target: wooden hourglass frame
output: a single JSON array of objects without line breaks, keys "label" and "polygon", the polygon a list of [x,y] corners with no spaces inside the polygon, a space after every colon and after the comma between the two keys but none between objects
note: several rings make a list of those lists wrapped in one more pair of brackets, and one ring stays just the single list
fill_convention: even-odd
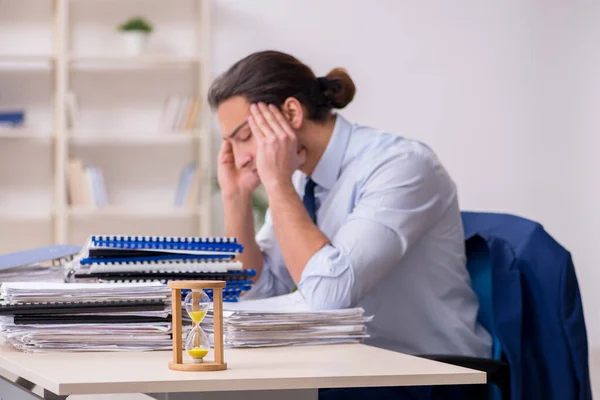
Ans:
[{"label": "wooden hourglass frame", "polygon": [[[223,301],[222,290],[226,287],[226,282],[222,281],[169,281],[168,286],[172,291],[172,317],[173,359],[169,364],[169,368],[173,370],[184,371],[217,371],[227,369],[227,365],[224,361],[223,315]],[[213,322],[214,344],[214,361],[209,361],[206,360],[201,363],[186,363],[183,361],[182,300],[182,289],[198,290],[213,289]]]}]

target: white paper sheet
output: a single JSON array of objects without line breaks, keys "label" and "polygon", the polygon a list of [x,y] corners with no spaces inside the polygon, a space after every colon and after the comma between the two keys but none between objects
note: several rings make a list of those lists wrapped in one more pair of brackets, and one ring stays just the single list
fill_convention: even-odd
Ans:
[{"label": "white paper sheet", "polygon": [[157,282],[119,283],[81,283],[47,282],[8,282],[1,285],[0,294],[5,301],[14,302],[52,302],[63,301],[126,300],[165,299],[169,297],[171,291],[167,286]]}]

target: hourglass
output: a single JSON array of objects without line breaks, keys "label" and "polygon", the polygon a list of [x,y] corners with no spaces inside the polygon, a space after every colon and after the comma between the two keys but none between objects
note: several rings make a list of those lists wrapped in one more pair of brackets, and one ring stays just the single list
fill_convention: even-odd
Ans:
[{"label": "hourglass", "polygon": [[[228,367],[224,361],[223,336],[222,291],[226,284],[224,281],[169,281],[168,286],[172,291],[172,314],[173,360],[169,364],[169,369],[185,371],[212,371],[223,370]],[[210,342],[208,337],[201,327],[201,323],[210,308],[210,300],[204,289],[213,289],[213,322],[214,344],[214,360],[207,362],[206,357],[210,351]],[[190,289],[183,302],[184,308],[192,320],[192,328],[185,339],[185,346],[182,341],[182,316],[181,293],[182,289]],[[184,361],[184,351],[190,361]]]}]

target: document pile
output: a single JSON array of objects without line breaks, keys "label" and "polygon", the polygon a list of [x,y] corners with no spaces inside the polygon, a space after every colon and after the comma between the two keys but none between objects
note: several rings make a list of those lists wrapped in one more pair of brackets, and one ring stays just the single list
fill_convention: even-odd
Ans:
[{"label": "document pile", "polygon": [[[255,271],[243,269],[242,263],[233,259],[244,250],[235,238],[164,237],[160,236],[113,236],[91,236],[81,253],[70,265],[69,280],[75,282],[159,282],[164,284],[172,280],[225,280],[227,285],[223,292],[224,302],[236,302],[243,292],[250,289]],[[212,299],[212,291],[206,292]]]},{"label": "document pile", "polygon": [[55,265],[45,266],[37,264],[32,265],[25,265],[0,271],[0,283],[4,282],[27,281],[64,282],[64,266],[59,264]]},{"label": "document pile", "polygon": [[79,246],[56,245],[43,247],[4,254],[0,256],[0,282],[29,281],[60,282],[64,282],[64,267],[65,263],[72,259],[80,250]]},{"label": "document pile", "polygon": [[[360,342],[369,337],[365,324],[373,319],[364,315],[363,308],[354,308],[317,311],[311,310],[299,291],[287,295],[258,300],[243,300],[237,303],[224,305],[224,327],[225,337],[224,341],[226,347],[263,347],[301,345],[310,345]],[[212,315],[210,311],[202,325],[204,331],[212,333]]]},{"label": "document pile", "polygon": [[0,329],[5,336],[8,343],[20,350],[30,352],[59,351],[80,351],[167,350],[172,348],[170,306],[171,308],[170,290],[162,283],[74,283],[9,282],[1,284],[0,293],[2,300],[0,306]]}]

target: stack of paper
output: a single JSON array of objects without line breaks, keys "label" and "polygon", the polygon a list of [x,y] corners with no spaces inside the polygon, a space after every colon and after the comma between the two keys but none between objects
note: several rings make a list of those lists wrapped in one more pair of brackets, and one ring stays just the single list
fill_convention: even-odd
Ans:
[{"label": "stack of paper", "polygon": [[[307,345],[360,342],[368,336],[366,325],[373,318],[365,316],[363,308],[354,308],[316,311],[311,309],[304,300],[299,291],[287,295],[258,300],[250,300],[224,305],[224,342],[227,347],[267,347],[274,346]],[[206,332],[212,333],[213,328],[212,312],[201,325]]]},{"label": "stack of paper", "polygon": [[60,282],[64,282],[64,266],[60,265],[46,266],[34,264],[35,265],[26,265],[5,269],[0,272],[0,283],[4,282],[27,281]]},{"label": "stack of paper", "polygon": [[20,350],[31,352],[58,351],[80,351],[167,350],[172,348],[170,307],[171,307],[170,291],[165,285],[158,283],[69,283],[13,282],[1,284],[0,293],[3,303],[0,307],[0,329],[6,337],[8,343]]}]

